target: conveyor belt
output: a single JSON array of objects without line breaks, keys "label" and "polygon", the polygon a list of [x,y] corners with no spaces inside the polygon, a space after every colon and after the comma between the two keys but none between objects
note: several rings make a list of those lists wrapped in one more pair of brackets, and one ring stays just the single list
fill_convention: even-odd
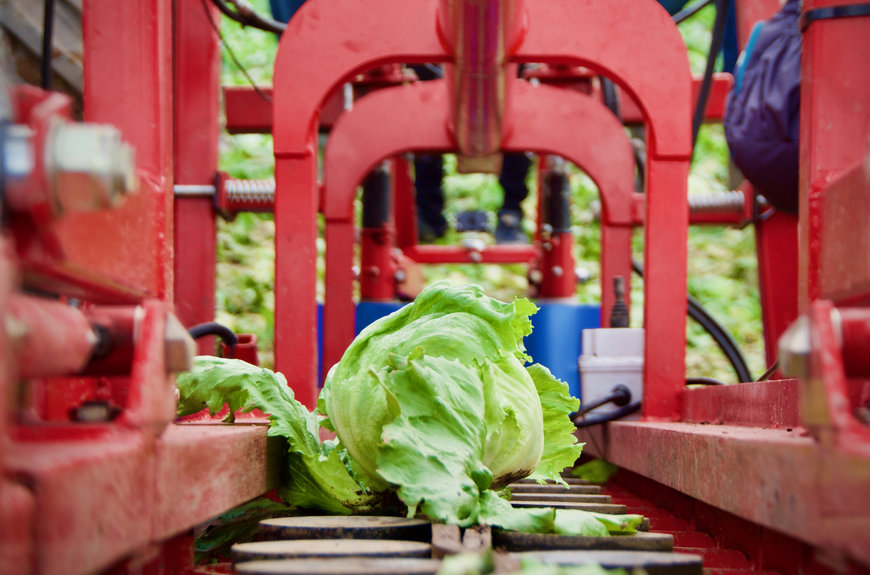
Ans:
[{"label": "conveyor belt", "polygon": [[[480,552],[492,548],[505,560],[504,564],[518,566],[520,558],[533,556],[541,562],[565,565],[599,564],[608,568],[643,568],[651,575],[702,575],[702,558],[696,554],[674,552],[674,533],[641,531],[632,535],[601,537],[527,534],[484,528],[461,530],[455,526],[431,525],[423,521],[392,517],[290,517],[267,520],[261,523],[262,538],[269,540],[256,544],[238,544],[232,550],[238,573],[308,573],[344,575],[373,575],[381,573],[436,573],[440,557],[462,551]],[[592,509],[615,513],[638,512],[622,501],[637,502],[623,492],[616,502],[598,486],[572,479],[569,486],[521,481],[510,486],[515,506],[542,506]],[[650,504],[642,504],[644,510],[655,510]],[[646,521],[642,529],[649,529],[650,523]],[[496,572],[507,572],[502,565]]]}]

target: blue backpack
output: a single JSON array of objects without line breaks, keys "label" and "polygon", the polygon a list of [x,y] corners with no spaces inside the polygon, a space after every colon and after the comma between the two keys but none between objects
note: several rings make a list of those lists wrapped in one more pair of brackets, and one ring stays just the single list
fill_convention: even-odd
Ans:
[{"label": "blue backpack", "polygon": [[724,121],[725,134],[734,162],[749,182],[778,210],[797,214],[798,207],[799,137],[801,33],[799,28],[800,0],[789,0],[777,14],[768,21],[758,24],[753,31],[735,75],[735,84],[728,98]]}]

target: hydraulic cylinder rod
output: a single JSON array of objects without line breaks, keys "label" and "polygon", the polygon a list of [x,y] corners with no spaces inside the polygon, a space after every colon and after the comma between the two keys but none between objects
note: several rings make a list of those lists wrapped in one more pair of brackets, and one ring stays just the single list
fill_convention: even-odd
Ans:
[{"label": "hydraulic cylinder rod", "polygon": [[439,28],[443,42],[454,56],[454,63],[445,66],[445,73],[450,87],[451,101],[451,122],[458,149],[462,155],[479,158],[498,154],[506,126],[510,101],[506,79],[516,75],[516,67],[507,64],[509,54],[519,43],[524,32],[523,0],[441,0],[439,7]]}]

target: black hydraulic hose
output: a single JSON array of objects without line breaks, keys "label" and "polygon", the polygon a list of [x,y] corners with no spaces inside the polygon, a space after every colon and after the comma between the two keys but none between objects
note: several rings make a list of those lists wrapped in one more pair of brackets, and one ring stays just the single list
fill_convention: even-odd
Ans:
[{"label": "black hydraulic hose", "polygon": [[618,92],[613,81],[603,76],[599,76],[599,80],[601,84],[603,102],[605,105],[616,117],[621,119],[621,112]]},{"label": "black hydraulic hose", "polygon": [[235,6],[236,10],[231,9],[223,0],[211,0],[214,5],[226,16],[244,26],[248,26],[281,35],[287,24],[276,20],[260,16],[246,0],[229,0]]},{"label": "black hydraulic hose", "polygon": [[207,322],[193,326],[187,330],[193,339],[198,339],[210,335],[214,335],[220,337],[223,342],[233,349],[238,343],[238,338],[232,330],[225,326],[216,322]]},{"label": "black hydraulic hose", "polygon": [[44,90],[50,90],[52,77],[52,63],[53,29],[54,22],[55,0],[44,0],[42,55],[41,67],[42,81],[41,85]]},{"label": "black hydraulic hose", "polygon": [[630,389],[626,386],[622,384],[618,384],[612,389],[611,393],[594,401],[584,404],[582,408],[572,415],[572,419],[583,415],[608,403],[612,403],[618,407],[622,407],[627,405],[631,402],[632,396]]},{"label": "black hydraulic hose", "polygon": [[711,3],[714,0],[700,0],[674,14],[673,19],[676,24],[679,24],[698,13],[702,9]]},{"label": "black hydraulic hose", "polygon": [[[688,315],[708,332],[725,355],[735,372],[740,382],[748,382],[753,381],[746,359],[731,335],[704,307],[697,299],[688,295]],[[633,269],[639,276],[643,277],[643,267],[634,257],[632,263]]]},{"label": "black hydraulic hose", "polygon": [[627,405],[611,412],[606,413],[590,417],[582,418],[578,418],[574,420],[575,428],[583,428],[598,425],[619,419],[636,412],[641,408],[641,402],[639,401]]},{"label": "black hydraulic hose", "polygon": [[726,20],[730,0],[714,0],[717,12],[715,21],[704,75],[695,108],[692,126],[692,141],[693,151],[699,133],[700,127],[703,122],[710,93],[714,68],[717,57],[722,47]]}]

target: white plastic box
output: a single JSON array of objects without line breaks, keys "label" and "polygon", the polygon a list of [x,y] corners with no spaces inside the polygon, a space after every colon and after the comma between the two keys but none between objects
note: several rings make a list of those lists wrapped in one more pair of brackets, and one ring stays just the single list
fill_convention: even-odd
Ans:
[{"label": "white plastic box", "polygon": [[[642,400],[643,385],[644,330],[640,328],[599,328],[584,330],[582,334],[582,354],[579,359],[579,367],[581,383],[581,405],[592,402],[610,394],[616,384],[624,384],[632,393],[631,403]],[[615,404],[609,403],[590,411],[594,414],[604,414],[620,409]],[[637,419],[640,415],[639,411],[623,419]]]}]

